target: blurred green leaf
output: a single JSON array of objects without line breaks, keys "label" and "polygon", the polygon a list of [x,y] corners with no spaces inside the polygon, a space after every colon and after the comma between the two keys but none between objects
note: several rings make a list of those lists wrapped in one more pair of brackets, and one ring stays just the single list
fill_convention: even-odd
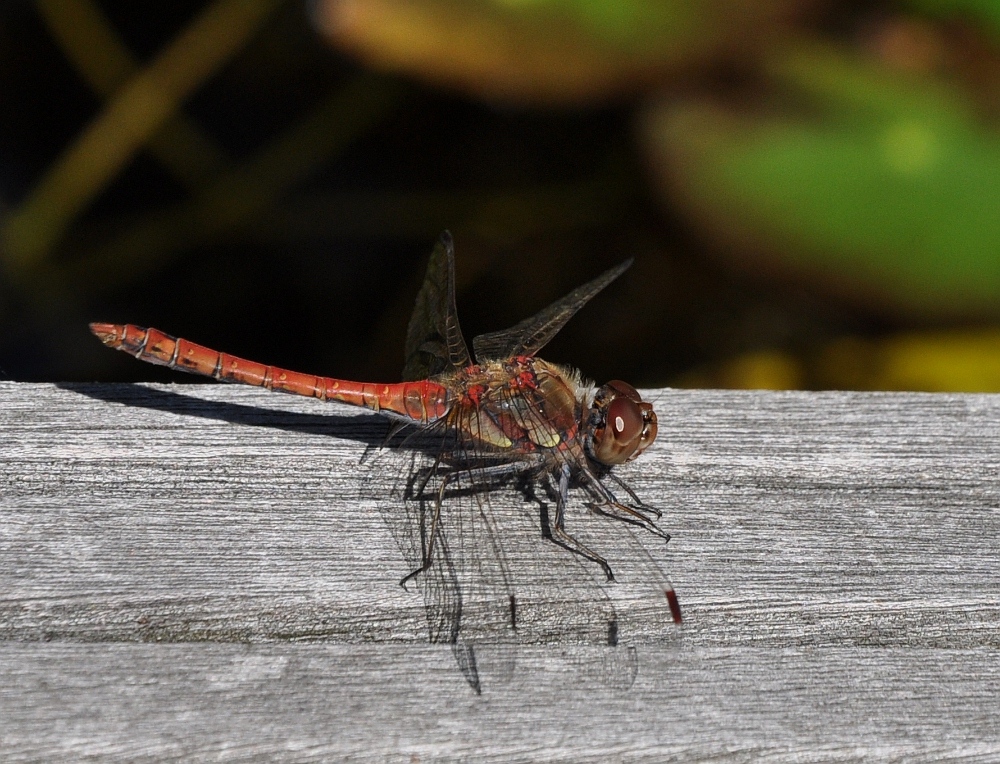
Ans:
[{"label": "blurred green leaf", "polygon": [[709,233],[739,257],[762,252],[772,263],[823,279],[861,295],[888,295],[896,304],[928,312],[958,314],[1000,311],[1000,136],[975,123],[969,105],[937,84],[880,71],[872,65],[824,50],[808,54],[798,51],[776,62],[771,71],[797,101],[810,104],[810,117],[738,114],[706,101],[659,107],[647,122],[646,136],[662,173],[668,173],[671,201],[692,212]]},{"label": "blurred green leaf", "polygon": [[994,31],[1000,31],[1000,4],[995,0],[909,0],[905,5],[933,16],[942,17],[953,17],[959,15],[982,18],[994,27]]},{"label": "blurred green leaf", "polygon": [[954,86],[925,77],[888,69],[873,61],[863,60],[836,49],[815,45],[806,47],[786,48],[765,63],[766,71],[784,91],[801,103],[807,103],[822,114],[823,121],[857,128],[866,132],[879,122],[919,119],[949,128],[973,128],[974,110],[956,91]]}]

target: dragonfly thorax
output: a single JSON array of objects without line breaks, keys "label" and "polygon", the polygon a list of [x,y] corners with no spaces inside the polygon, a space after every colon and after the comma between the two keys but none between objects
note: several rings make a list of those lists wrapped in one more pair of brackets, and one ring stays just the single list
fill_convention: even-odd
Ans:
[{"label": "dragonfly thorax", "polygon": [[579,376],[575,371],[531,357],[516,357],[503,361],[492,361],[467,367],[444,383],[453,391],[455,402],[452,421],[464,437],[497,450],[519,453],[534,453],[547,450],[559,451],[581,447],[578,437],[584,404],[580,391]]}]

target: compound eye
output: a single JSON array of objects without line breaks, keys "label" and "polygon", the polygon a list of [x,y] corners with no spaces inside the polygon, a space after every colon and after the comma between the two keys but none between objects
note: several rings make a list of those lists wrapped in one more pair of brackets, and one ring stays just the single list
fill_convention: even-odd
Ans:
[{"label": "compound eye", "polygon": [[638,405],[627,397],[622,396],[613,398],[606,411],[605,426],[596,439],[595,457],[604,464],[611,465],[624,463],[631,458],[640,444],[645,425],[641,411]]},{"label": "compound eye", "polygon": [[607,415],[607,427],[611,432],[616,442],[623,445],[632,443],[638,439],[642,433],[644,423],[641,411],[638,405],[630,399],[624,397],[614,398],[609,407]]}]

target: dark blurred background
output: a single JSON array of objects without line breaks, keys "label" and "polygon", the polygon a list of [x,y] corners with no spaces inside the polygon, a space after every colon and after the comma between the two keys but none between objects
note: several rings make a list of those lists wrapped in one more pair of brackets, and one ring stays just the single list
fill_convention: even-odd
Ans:
[{"label": "dark blurred background", "polygon": [[571,363],[598,381],[617,376],[641,385],[839,389],[1000,390],[1000,5],[994,0],[913,0],[891,3],[776,0],[204,0],[158,3],[40,0],[0,3],[0,378],[20,380],[190,380],[109,351],[86,331],[93,320],[145,324],[235,354],[308,372],[383,381],[399,379],[405,328],[427,257],[440,230],[452,229],[457,249],[459,311],[467,337],[515,323],[610,266],[634,256],[634,268],[578,315],[543,354],[549,360]]}]

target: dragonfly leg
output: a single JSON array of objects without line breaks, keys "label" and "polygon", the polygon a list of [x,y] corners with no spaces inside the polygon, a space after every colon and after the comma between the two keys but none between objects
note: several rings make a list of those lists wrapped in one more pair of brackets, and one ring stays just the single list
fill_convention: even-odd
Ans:
[{"label": "dragonfly leg", "polygon": [[656,524],[640,511],[614,501],[601,504],[592,503],[589,505],[593,511],[620,521],[639,526],[649,532],[662,538],[666,541],[670,540],[670,535],[659,528]]},{"label": "dragonfly leg", "polygon": [[607,476],[628,494],[633,503],[632,509],[641,512],[646,515],[653,515],[657,520],[662,518],[662,511],[654,507],[645,504],[625,482],[614,474],[612,473]]},{"label": "dragonfly leg", "polygon": [[608,581],[614,580],[614,574],[606,560],[573,537],[564,529],[565,519],[565,508],[567,501],[570,473],[569,465],[564,465],[560,473],[558,494],[554,521],[549,528],[550,534],[549,538],[554,543],[599,565],[605,573]]},{"label": "dragonfly leg", "polygon": [[432,477],[437,474],[441,461],[441,454],[438,454],[432,466],[428,469],[420,480],[418,488],[407,497],[422,497],[427,485]]},{"label": "dragonfly leg", "polygon": [[[406,583],[418,575],[425,572],[431,567],[433,560],[433,552],[436,539],[444,493],[451,475],[444,475],[440,487],[436,496],[429,537],[426,544],[422,543],[425,536],[423,518],[421,523],[422,553],[421,566],[411,572],[400,581],[400,585],[405,589]],[[426,485],[427,480],[422,484],[421,491]]]},{"label": "dragonfly leg", "polygon": [[[436,497],[430,532],[427,543],[423,544],[421,566],[403,578],[399,583],[405,588],[406,583],[421,573],[426,572],[432,565],[434,548],[437,536],[440,515],[446,489],[451,482],[463,477],[470,477],[478,479],[489,479],[506,478],[526,470],[523,465],[511,463],[503,463],[470,469],[457,469],[444,473]],[[440,454],[433,466],[423,478],[414,495],[418,497],[422,495],[430,479],[436,472],[441,460]],[[421,523],[421,537],[425,538],[423,517]],[[512,604],[511,617],[513,622],[516,615]]]}]

